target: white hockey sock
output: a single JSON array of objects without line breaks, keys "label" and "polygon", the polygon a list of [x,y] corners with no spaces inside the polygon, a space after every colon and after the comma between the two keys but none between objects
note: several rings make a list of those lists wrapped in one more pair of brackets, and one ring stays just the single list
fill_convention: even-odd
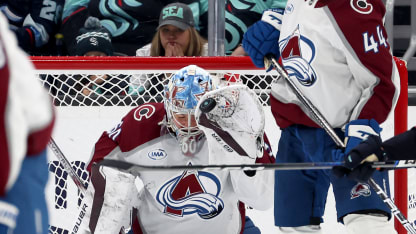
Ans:
[{"label": "white hockey sock", "polygon": [[392,222],[389,222],[387,217],[383,215],[369,214],[350,214],[343,217],[344,224],[349,234],[398,234],[395,230]]},{"label": "white hockey sock", "polygon": [[290,227],[279,227],[279,232],[277,233],[288,234],[307,233],[310,234],[321,234],[323,233],[320,226],[318,225],[306,225],[308,226]]}]

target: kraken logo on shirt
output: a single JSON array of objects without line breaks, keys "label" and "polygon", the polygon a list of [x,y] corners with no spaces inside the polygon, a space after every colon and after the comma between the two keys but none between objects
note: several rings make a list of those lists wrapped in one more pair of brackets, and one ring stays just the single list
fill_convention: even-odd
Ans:
[{"label": "kraken logo on shirt", "polygon": [[102,15],[109,18],[101,20],[101,24],[107,29],[108,29],[113,37],[119,36],[123,34],[131,27],[135,30],[139,25],[139,21],[132,16],[126,11],[122,7],[118,6],[123,4],[127,5],[132,8],[139,7],[143,4],[139,1],[135,0],[125,0],[121,1],[111,0],[99,1],[99,10]]},{"label": "kraken logo on shirt", "polygon": [[301,34],[298,26],[294,32],[289,36],[279,42],[279,46],[281,51],[281,57],[285,68],[289,76],[294,77],[304,86],[310,86],[314,84],[317,78],[316,74],[311,64],[315,56],[316,51],[313,42]]},{"label": "kraken logo on shirt", "polygon": [[198,214],[203,219],[210,219],[221,213],[224,207],[222,199],[218,197],[221,190],[221,185],[219,179],[214,174],[203,171],[185,171],[182,175],[171,179],[161,186],[156,196],[157,201],[165,208],[164,212],[167,214],[182,217],[187,215]]}]

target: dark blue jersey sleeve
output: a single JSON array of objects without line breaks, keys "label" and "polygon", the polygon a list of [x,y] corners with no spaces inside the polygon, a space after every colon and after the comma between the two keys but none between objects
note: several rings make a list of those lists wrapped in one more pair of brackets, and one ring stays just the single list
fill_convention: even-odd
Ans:
[{"label": "dark blue jersey sleeve", "polygon": [[49,42],[59,28],[60,20],[64,3],[64,0],[34,0],[30,1],[24,0],[10,0],[1,2],[1,9],[8,19],[12,30],[15,31],[20,47],[27,51],[31,51],[43,46]]},{"label": "dark blue jersey sleeve", "polygon": [[391,160],[416,160],[416,127],[413,127],[412,129],[396,136],[382,143],[382,146],[387,153],[388,155],[388,159]]}]

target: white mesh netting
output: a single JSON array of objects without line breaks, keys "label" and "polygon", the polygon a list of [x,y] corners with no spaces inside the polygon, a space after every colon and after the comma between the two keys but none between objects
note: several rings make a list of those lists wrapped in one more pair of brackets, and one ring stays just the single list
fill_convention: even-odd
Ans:
[{"label": "white mesh netting", "polygon": [[[103,73],[103,71],[91,71],[77,74],[72,71],[58,71],[55,73],[49,71],[44,74],[39,74],[39,78],[43,83],[52,97],[56,106],[134,106],[148,102],[161,102],[163,99],[163,91],[165,83],[173,71],[153,73],[150,71],[130,71],[116,71],[120,73]],[[258,71],[236,71],[230,72],[218,71],[220,72],[213,71],[209,72],[218,79],[218,82],[241,82],[255,91],[258,95],[263,105],[267,105],[270,88],[273,79],[277,79],[277,74],[271,75],[262,74]]]}]

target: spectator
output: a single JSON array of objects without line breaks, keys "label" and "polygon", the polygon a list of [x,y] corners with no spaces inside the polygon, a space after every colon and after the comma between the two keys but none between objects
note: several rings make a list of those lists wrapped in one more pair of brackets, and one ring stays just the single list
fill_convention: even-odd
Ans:
[{"label": "spectator", "polygon": [[[54,96],[65,103],[65,100],[72,100],[81,93],[80,100],[87,105],[90,99],[85,99],[85,95],[94,98],[91,94],[100,95],[125,95],[128,87],[128,77],[125,75],[111,75],[107,74],[93,75],[85,75],[77,74],[72,76],[66,75],[61,75],[57,78],[54,76],[49,76],[43,77],[47,84],[52,84],[51,87],[62,87],[57,90],[57,89],[50,88]],[[76,38],[76,45],[74,48],[74,55],[81,56],[112,56],[114,53],[110,33],[103,27],[98,19],[90,16],[86,21],[83,28],[80,29]],[[72,96],[69,99],[68,96]]]},{"label": "spectator", "polygon": [[[161,10],[165,5],[178,1],[166,0],[141,0],[140,3],[135,2],[128,4],[118,0],[118,4],[110,4],[108,0],[67,0],[63,11],[62,24],[62,32],[64,35],[64,40],[70,55],[75,54],[74,48],[75,46],[75,37],[77,37],[72,33],[78,31],[89,16],[93,16],[99,19],[104,27],[110,32],[113,38],[113,45],[115,51],[131,56],[135,56],[135,51],[150,42],[155,31],[158,25],[158,18]],[[187,4],[191,7],[196,21],[199,17],[199,0],[183,0],[179,2]]]},{"label": "spectator", "polygon": [[[76,38],[76,48],[75,46],[76,55],[81,56],[112,56],[114,53],[110,33],[103,27],[98,19],[94,17],[89,17],[86,21],[84,27],[79,30],[79,34]],[[120,77],[110,76],[106,74],[101,75],[89,75],[87,80],[81,80],[81,83],[87,87],[82,87],[81,92],[87,96],[93,93],[100,94],[104,94],[107,92],[112,95],[117,94],[124,90],[128,85],[124,77]]]},{"label": "spectator", "polygon": [[201,37],[195,27],[192,11],[186,4],[178,3],[173,3],[164,7],[160,13],[159,22],[156,33],[153,37],[152,42],[136,51],[136,56],[168,56],[166,57],[175,56],[206,56],[208,47],[207,41]]},{"label": "spectator", "polygon": [[0,11],[7,17],[10,24],[10,29],[15,32],[17,37],[19,46],[29,54],[34,55],[55,55],[59,52],[56,51],[55,35],[58,31],[64,3],[65,0],[51,0],[47,1],[37,0],[0,0]]},{"label": "spectator", "polygon": [[[164,56],[168,57],[175,56],[207,56],[208,45],[205,39],[201,37],[195,28],[195,24],[191,8],[182,3],[172,3],[164,7],[160,13],[159,22],[156,33],[154,34],[152,42],[141,48],[136,51],[136,56]],[[154,80],[148,80],[146,75],[140,75],[131,80],[132,86],[130,89],[130,93],[143,93],[145,89],[144,87],[149,87],[153,84],[155,87],[158,83],[160,87],[155,88],[160,91],[164,89],[159,79],[165,80],[167,77],[163,75]]]},{"label": "spectator", "polygon": [[76,48],[75,46],[76,55],[81,56],[113,56],[113,48],[111,40],[111,34],[103,27],[98,19],[94,17],[90,17],[85,21],[84,28],[79,29],[79,33],[76,39]]}]

